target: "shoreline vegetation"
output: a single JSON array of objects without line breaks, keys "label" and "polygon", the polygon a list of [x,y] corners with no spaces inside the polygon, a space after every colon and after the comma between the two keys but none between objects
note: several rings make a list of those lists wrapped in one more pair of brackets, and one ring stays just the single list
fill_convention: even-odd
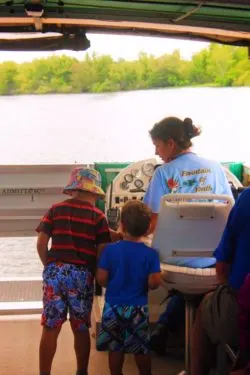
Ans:
[{"label": "shoreline vegetation", "polygon": [[142,90],[162,88],[197,87],[235,87],[250,86],[250,61],[248,57],[247,48],[210,44],[209,47],[193,55],[191,60],[185,60],[181,58],[179,50],[175,50],[172,54],[166,54],[158,57],[140,52],[137,60],[129,61],[122,59],[116,61],[107,55],[99,56],[94,53],[92,55],[86,54],[85,58],[81,61],[65,55],[39,59],[19,64],[9,61],[0,63],[0,95],[44,94],[93,93],[104,93],[122,91]]}]

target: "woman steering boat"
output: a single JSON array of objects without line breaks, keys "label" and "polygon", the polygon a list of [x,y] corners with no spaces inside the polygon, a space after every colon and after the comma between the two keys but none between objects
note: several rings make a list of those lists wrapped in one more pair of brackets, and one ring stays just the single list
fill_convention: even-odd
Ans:
[{"label": "woman steering boat", "polygon": [[[207,193],[232,196],[231,189],[222,166],[217,161],[208,160],[199,156],[192,151],[192,144],[191,139],[200,135],[201,131],[198,127],[194,126],[192,121],[189,117],[183,120],[175,117],[168,117],[155,124],[153,128],[149,132],[153,143],[155,147],[155,154],[161,157],[164,162],[164,164],[156,169],[143,200],[153,211],[151,233],[155,228],[160,208],[161,197],[166,194],[175,193]],[[180,325],[184,320],[184,299],[179,295],[174,295],[169,301],[166,309],[160,317],[151,339],[151,346],[154,351],[160,355],[164,355],[167,341],[168,333],[177,331]]]}]

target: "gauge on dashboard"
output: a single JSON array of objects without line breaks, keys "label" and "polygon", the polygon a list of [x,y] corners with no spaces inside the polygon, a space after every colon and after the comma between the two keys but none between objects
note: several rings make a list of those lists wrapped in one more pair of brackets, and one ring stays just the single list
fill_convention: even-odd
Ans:
[{"label": "gauge on dashboard", "polygon": [[134,181],[134,185],[139,189],[141,189],[142,188],[144,184],[142,180],[141,179],[137,179]]},{"label": "gauge on dashboard", "polygon": [[126,174],[124,177],[125,182],[127,183],[131,183],[133,181],[133,177],[134,178],[132,174]]},{"label": "gauge on dashboard", "polygon": [[145,175],[148,177],[152,177],[154,172],[154,164],[152,163],[144,163],[142,166],[142,171],[144,174]]},{"label": "gauge on dashboard", "polygon": [[129,186],[127,182],[125,181],[124,181],[120,184],[120,188],[123,190],[128,190]]},{"label": "gauge on dashboard", "polygon": [[133,177],[137,177],[139,173],[139,170],[137,169],[132,169],[131,172],[131,174]]}]

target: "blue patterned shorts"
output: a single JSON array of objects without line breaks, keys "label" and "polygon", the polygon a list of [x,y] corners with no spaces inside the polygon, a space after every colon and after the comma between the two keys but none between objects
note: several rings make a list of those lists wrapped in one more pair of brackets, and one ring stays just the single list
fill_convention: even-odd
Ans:
[{"label": "blue patterned shorts", "polygon": [[81,331],[88,329],[91,325],[91,313],[93,301],[93,276],[85,267],[66,263],[53,263],[46,265],[43,274],[43,301],[42,324],[47,327],[50,328],[60,327],[67,319],[67,314],[69,313],[71,323],[74,328]]},{"label": "blue patterned shorts", "polygon": [[100,331],[97,340],[97,350],[103,351],[105,350],[136,354],[146,354],[150,351],[149,344],[150,334],[149,329],[148,306],[138,306],[110,305],[105,302]]}]

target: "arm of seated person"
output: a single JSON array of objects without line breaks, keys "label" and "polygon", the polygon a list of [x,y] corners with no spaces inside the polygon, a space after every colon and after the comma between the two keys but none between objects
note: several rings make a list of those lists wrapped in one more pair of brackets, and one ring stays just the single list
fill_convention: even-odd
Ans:
[{"label": "arm of seated person", "polygon": [[235,254],[237,250],[240,236],[244,227],[245,222],[247,215],[247,210],[249,199],[249,189],[246,189],[240,196],[231,210],[223,233],[219,244],[214,252],[214,256],[217,260],[216,265],[216,271],[219,283],[223,284],[228,282],[228,277],[230,272],[231,266],[234,262]]},{"label": "arm of seated person", "polygon": [[228,277],[230,272],[230,266],[229,264],[225,262],[217,261],[216,264],[216,273],[219,284],[227,284],[228,281]]},{"label": "arm of seated person", "polygon": [[161,284],[161,272],[157,272],[159,273],[153,273],[149,275],[148,282],[148,288],[152,290],[157,289]]},{"label": "arm of seated person", "polygon": [[97,271],[96,275],[96,279],[99,285],[103,287],[106,287],[108,283],[109,276],[109,272],[107,270],[100,268],[98,268]]}]

